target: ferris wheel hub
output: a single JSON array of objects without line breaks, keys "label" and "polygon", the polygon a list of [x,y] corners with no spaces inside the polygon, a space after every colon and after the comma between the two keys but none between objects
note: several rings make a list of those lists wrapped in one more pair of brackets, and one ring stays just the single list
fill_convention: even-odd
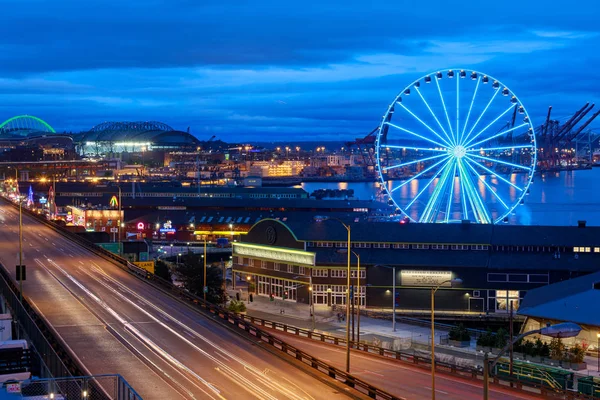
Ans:
[{"label": "ferris wheel hub", "polygon": [[451,150],[451,154],[456,158],[461,158],[465,156],[466,155],[466,151],[465,147],[461,145],[456,145],[458,146],[454,146]]}]

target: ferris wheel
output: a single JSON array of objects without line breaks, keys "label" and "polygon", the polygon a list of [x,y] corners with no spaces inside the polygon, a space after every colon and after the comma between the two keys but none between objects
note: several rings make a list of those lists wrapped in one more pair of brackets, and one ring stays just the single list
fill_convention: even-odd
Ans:
[{"label": "ferris wheel", "polygon": [[459,69],[439,71],[422,77],[407,86],[394,100],[383,117],[376,139],[376,166],[381,185],[390,204],[395,205],[400,213],[417,222],[455,222],[467,220],[477,223],[498,223],[506,220],[528,193],[536,165],[536,143],[533,126],[525,107],[511,90],[493,77],[476,71]]}]

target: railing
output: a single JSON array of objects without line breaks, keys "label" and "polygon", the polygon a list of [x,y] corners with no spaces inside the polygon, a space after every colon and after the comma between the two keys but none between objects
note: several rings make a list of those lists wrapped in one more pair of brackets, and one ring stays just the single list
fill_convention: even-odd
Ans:
[{"label": "railing", "polygon": [[78,400],[104,400],[108,399],[117,400],[143,400],[135,390],[119,375],[91,375],[93,376],[74,377],[50,379],[33,379],[20,382],[21,390],[21,395],[24,397],[40,398]]}]

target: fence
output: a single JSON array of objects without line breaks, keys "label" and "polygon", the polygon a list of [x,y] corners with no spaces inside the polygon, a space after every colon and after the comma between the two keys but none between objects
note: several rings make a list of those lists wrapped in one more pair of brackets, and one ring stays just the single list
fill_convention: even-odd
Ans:
[{"label": "fence", "polygon": [[58,400],[68,399],[69,400],[135,400],[142,400],[132,387],[119,375],[93,375],[95,376],[75,377],[48,379],[37,379],[24,381],[20,382],[21,397],[48,398]]}]

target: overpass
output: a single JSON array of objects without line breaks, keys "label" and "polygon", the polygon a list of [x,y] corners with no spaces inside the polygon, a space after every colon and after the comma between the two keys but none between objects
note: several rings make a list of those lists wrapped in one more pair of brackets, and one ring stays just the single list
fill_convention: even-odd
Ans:
[{"label": "overpass", "polygon": [[[23,214],[23,240],[24,262],[27,266],[27,280],[23,282],[23,296],[48,323],[89,375],[116,373],[122,375],[144,399],[206,399],[253,398],[268,399],[285,398],[298,400],[311,399],[365,398],[360,394],[339,383],[336,379],[317,373],[293,359],[278,355],[259,340],[250,340],[161,290],[134,276],[104,257],[75,243],[34,218]],[[13,206],[0,199],[0,260],[14,281],[18,247],[18,213]]]}]

